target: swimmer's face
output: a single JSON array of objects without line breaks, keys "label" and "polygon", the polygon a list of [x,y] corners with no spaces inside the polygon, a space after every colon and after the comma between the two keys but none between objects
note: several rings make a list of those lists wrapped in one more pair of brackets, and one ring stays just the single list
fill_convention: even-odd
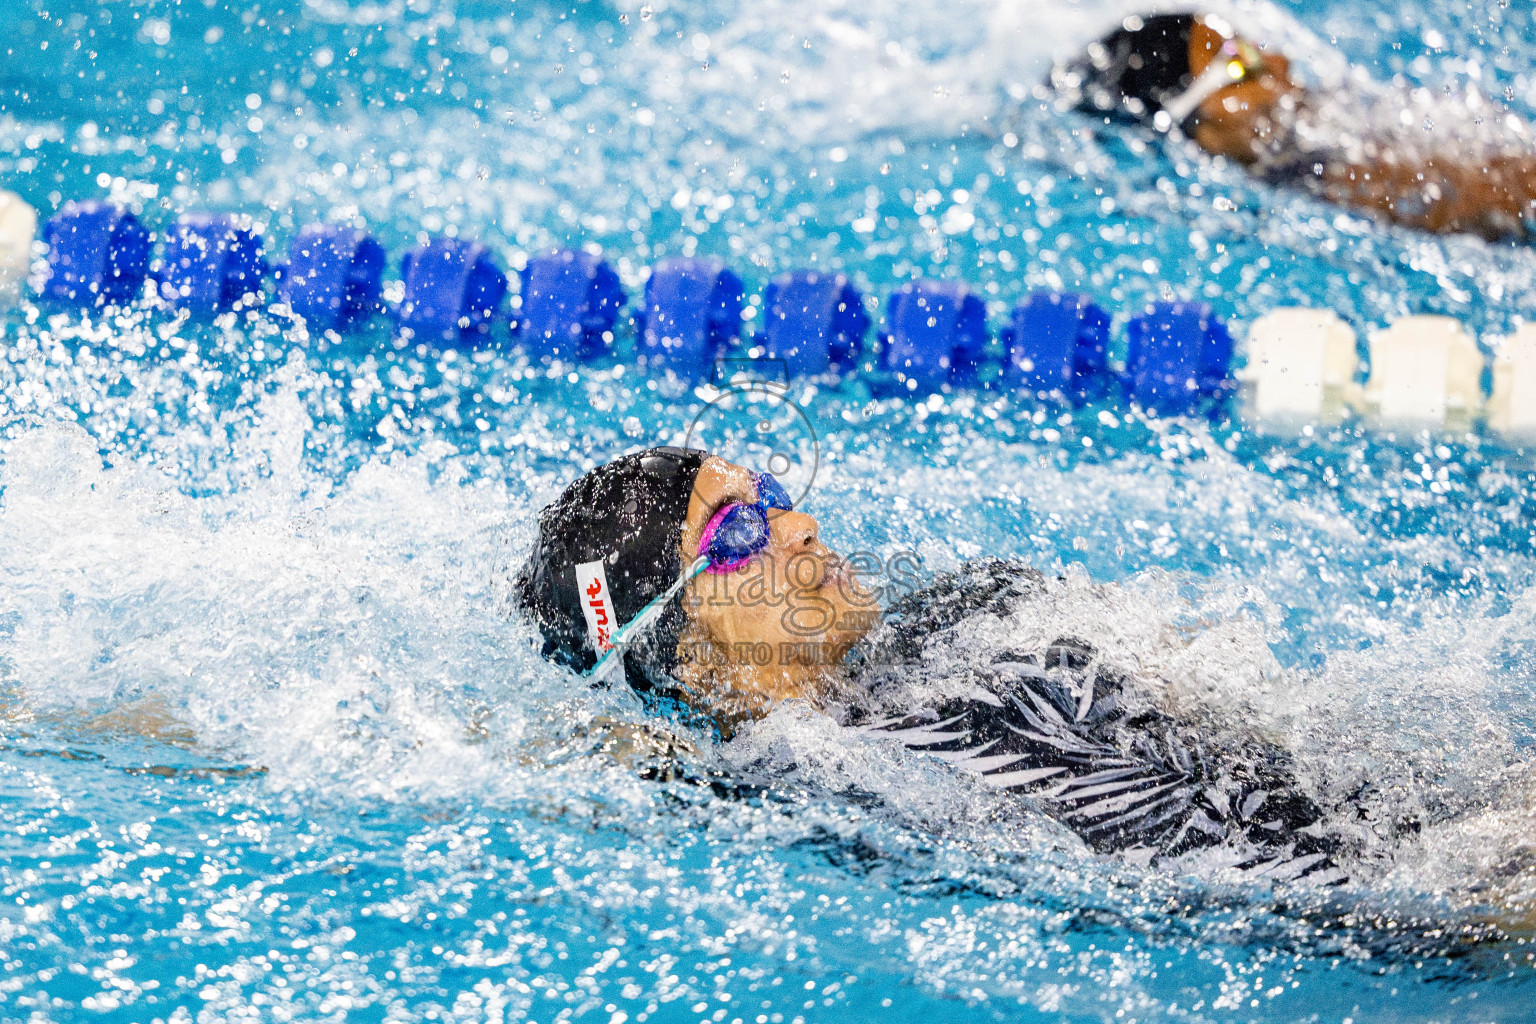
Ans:
[{"label": "swimmer's face", "polygon": [[[1207,97],[1198,109],[1193,137],[1200,146],[1212,154],[1225,156],[1243,164],[1250,164],[1259,158],[1273,128],[1270,116],[1277,106],[1298,90],[1289,77],[1289,61],[1282,55],[1266,50],[1262,55],[1262,67],[1248,72],[1243,78]],[[1191,30],[1189,59],[1191,73],[1197,78],[1219,54],[1226,38],[1197,18]]]},{"label": "swimmer's face", "polygon": [[[822,698],[837,676],[836,667],[849,648],[871,629],[879,614],[873,595],[862,587],[849,565],[821,542],[817,520],[804,512],[769,509],[769,546],[736,571],[701,575],[691,582],[683,597],[689,623],[682,633],[678,677],[695,705],[727,723],[754,716],[789,698]],[[682,535],[680,554],[685,565],[696,559],[705,527],[718,510],[732,502],[751,504],[758,501],[756,473],[719,458],[709,458],[698,472]]]}]

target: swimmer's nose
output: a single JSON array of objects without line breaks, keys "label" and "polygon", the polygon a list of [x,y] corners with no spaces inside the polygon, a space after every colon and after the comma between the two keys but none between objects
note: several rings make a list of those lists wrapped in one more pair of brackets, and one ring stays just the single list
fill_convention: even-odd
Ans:
[{"label": "swimmer's nose", "polygon": [[800,513],[787,511],[782,513],[779,519],[784,531],[783,536],[784,542],[793,549],[814,549],[820,546],[819,535],[819,525],[813,517]]}]

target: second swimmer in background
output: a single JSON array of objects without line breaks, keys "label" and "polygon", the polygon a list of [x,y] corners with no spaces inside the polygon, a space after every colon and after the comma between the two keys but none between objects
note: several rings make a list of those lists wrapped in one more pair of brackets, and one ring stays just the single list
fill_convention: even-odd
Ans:
[{"label": "second swimmer in background", "polygon": [[1127,18],[1121,27],[1088,47],[1078,59],[1056,67],[1048,84],[1055,96],[1083,111],[1146,123],[1162,133],[1180,131],[1209,153],[1235,161],[1273,183],[1300,185],[1325,198],[1399,224],[1441,233],[1470,232],[1491,240],[1536,236],[1536,144],[1528,125],[1471,93],[1464,99],[1466,118],[1442,118],[1432,132],[1406,92],[1391,89],[1375,99],[1354,90],[1331,96],[1297,83],[1287,57],[1245,39],[1214,15],[1166,14]]}]

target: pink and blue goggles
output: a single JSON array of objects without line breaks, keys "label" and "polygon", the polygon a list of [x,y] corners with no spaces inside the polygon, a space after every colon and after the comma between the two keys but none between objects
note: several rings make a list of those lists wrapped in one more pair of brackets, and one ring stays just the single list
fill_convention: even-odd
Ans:
[{"label": "pink and blue goggles", "polygon": [[793,511],[793,502],[786,490],[771,474],[761,473],[756,476],[758,502],[751,504],[736,502],[728,503],[717,510],[706,525],[701,536],[698,554],[708,559],[707,572],[714,574],[731,573],[743,567],[767,547],[770,539],[768,509]]}]

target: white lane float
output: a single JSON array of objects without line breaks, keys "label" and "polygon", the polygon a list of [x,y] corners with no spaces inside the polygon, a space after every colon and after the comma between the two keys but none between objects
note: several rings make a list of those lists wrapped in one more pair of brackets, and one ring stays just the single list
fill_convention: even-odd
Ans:
[{"label": "white lane float", "polygon": [[1405,318],[1370,336],[1370,375],[1363,391],[1363,413],[1385,424],[1464,427],[1481,411],[1484,358],[1476,343],[1460,322],[1447,316],[1418,315]]},{"label": "white lane float", "polygon": [[1494,358],[1492,391],[1486,407],[1488,428],[1507,434],[1536,435],[1536,324],[1527,323],[1522,325],[1498,347]]},{"label": "white lane float", "polygon": [[1355,331],[1331,309],[1281,308],[1262,316],[1251,325],[1247,340],[1247,365],[1242,374],[1247,408],[1259,419],[1268,421],[1334,423],[1341,419],[1355,394],[1354,378],[1359,365]]},{"label": "white lane float", "polygon": [[0,296],[11,298],[18,294],[30,271],[33,246],[36,237],[38,220],[36,211],[16,194],[0,190]]}]

